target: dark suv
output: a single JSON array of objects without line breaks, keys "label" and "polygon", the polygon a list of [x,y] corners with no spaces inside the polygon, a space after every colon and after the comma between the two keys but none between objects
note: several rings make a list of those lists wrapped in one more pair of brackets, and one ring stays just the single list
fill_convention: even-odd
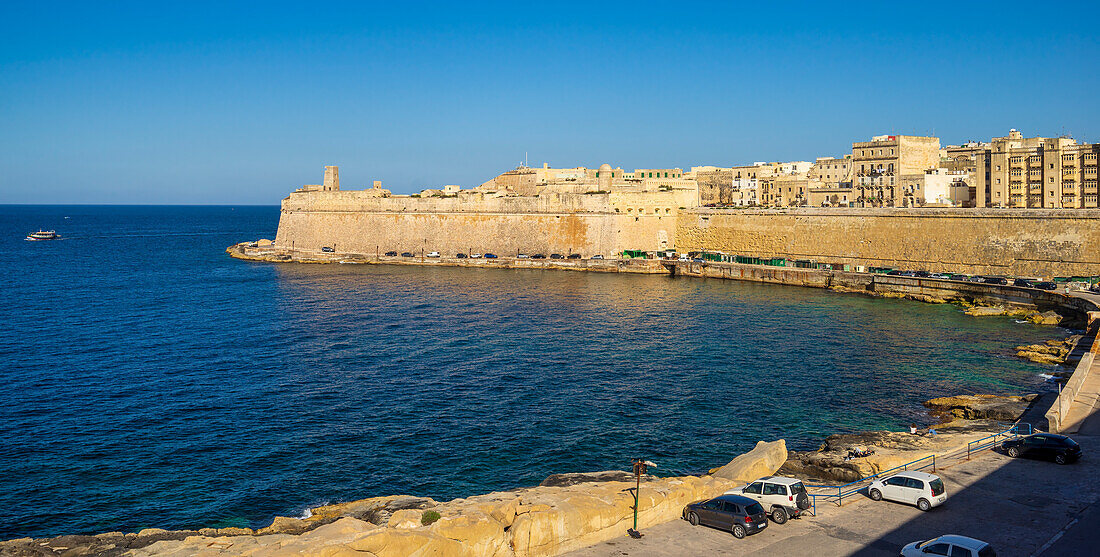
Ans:
[{"label": "dark suv", "polygon": [[1008,285],[1007,279],[1003,277],[991,276],[987,276],[989,277],[985,277],[983,282],[986,284],[1003,285]]},{"label": "dark suv", "polygon": [[743,496],[726,494],[713,499],[700,501],[687,505],[681,516],[693,526],[700,524],[731,531],[735,538],[743,538],[747,535],[761,531],[767,527],[767,515],[762,507],[758,502]]},{"label": "dark suv", "polygon": [[1014,458],[1022,456],[1052,460],[1059,464],[1065,464],[1076,460],[1080,457],[1082,452],[1079,444],[1068,437],[1061,435],[1046,433],[1041,433],[1007,440],[999,447],[1009,456]]}]

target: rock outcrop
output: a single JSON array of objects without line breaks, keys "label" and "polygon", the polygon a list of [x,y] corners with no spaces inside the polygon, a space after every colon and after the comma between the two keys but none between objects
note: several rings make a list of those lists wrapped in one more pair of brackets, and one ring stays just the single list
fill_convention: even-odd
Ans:
[{"label": "rock outcrop", "polygon": [[1041,364],[1052,365],[1057,365],[1064,364],[1070,352],[1081,337],[1077,334],[1064,340],[1054,340],[1048,341],[1044,344],[1022,345],[1016,347],[1016,356],[1025,359]]},{"label": "rock outcrop", "polygon": [[935,398],[922,403],[936,415],[972,420],[998,420],[1004,422],[1014,422],[1023,414],[1038,395],[1031,394],[1022,396],[968,395]]},{"label": "rock outcrop", "polygon": [[[307,518],[277,517],[270,526],[258,530],[146,531],[136,534],[66,537],[43,540],[22,539],[0,543],[0,554],[51,555],[203,555],[314,555],[332,557],[350,555],[374,557],[426,555],[505,557],[554,556],[623,535],[633,524],[634,478],[625,472],[601,472],[589,474],[565,474],[552,476],[540,486],[441,502],[426,498],[403,496],[380,497],[314,508]],[[644,476],[639,495],[638,525],[640,529],[679,518],[685,504],[717,495],[757,477],[774,473],[788,456],[784,440],[761,444],[710,475],[661,478]],[[423,520],[426,511],[440,516],[434,521]]]}]

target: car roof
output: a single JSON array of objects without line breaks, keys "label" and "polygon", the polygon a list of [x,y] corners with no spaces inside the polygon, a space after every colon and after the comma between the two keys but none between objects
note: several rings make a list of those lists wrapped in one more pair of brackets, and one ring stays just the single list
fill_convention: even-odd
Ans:
[{"label": "car roof", "polygon": [[940,536],[931,541],[945,542],[975,550],[978,550],[990,544],[986,542],[965,536],[952,534]]},{"label": "car roof", "polygon": [[765,481],[773,483],[786,484],[788,485],[802,482],[802,480],[795,478],[775,476],[764,476],[755,481]]},{"label": "car roof", "polygon": [[937,476],[932,474],[916,471],[902,471],[889,477],[905,477],[924,480],[928,481],[937,479],[941,479]]},{"label": "car roof", "polygon": [[743,506],[758,502],[753,499],[744,496],[738,495],[729,494],[725,494],[715,498],[717,500],[726,501],[738,504]]}]

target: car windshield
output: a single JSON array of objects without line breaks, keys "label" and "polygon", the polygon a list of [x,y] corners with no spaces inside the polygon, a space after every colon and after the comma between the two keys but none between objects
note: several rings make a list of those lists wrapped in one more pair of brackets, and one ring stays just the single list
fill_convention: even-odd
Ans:
[{"label": "car windshield", "polygon": [[764,512],[763,507],[757,502],[753,502],[753,503],[745,507],[747,514],[752,515],[759,514]]},{"label": "car windshield", "polygon": [[1075,440],[1068,438],[1063,438],[1062,437],[1061,442],[1064,446],[1073,447],[1077,446],[1078,444]]},{"label": "car windshield", "polygon": [[944,493],[945,488],[943,483],[941,479],[936,479],[929,482],[933,496],[937,496]]},{"label": "car windshield", "polygon": [[806,493],[806,489],[802,481],[794,484],[790,485],[790,489],[793,494],[801,494]]}]

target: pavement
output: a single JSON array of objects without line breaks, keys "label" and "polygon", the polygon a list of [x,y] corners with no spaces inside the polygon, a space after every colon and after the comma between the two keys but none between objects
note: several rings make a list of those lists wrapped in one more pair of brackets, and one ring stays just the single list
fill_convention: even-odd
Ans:
[{"label": "pavement", "polygon": [[727,532],[703,526],[693,527],[681,519],[643,530],[644,537],[636,540],[625,536],[567,554],[573,557],[676,556],[738,553],[748,555],[811,555],[815,557],[838,555],[896,556],[903,545],[952,532],[991,542],[1000,556],[1094,555],[1100,540],[1100,483],[1094,479],[1100,476],[1100,416],[1092,415],[1075,438],[1081,444],[1085,455],[1079,462],[1063,466],[1045,461],[1010,458],[990,450],[980,453],[968,461],[962,458],[942,459],[948,463],[935,471],[946,483],[948,502],[926,513],[906,505],[855,496],[841,507],[819,502],[817,515],[792,520],[782,526],[772,523],[764,531],[739,541]]}]

